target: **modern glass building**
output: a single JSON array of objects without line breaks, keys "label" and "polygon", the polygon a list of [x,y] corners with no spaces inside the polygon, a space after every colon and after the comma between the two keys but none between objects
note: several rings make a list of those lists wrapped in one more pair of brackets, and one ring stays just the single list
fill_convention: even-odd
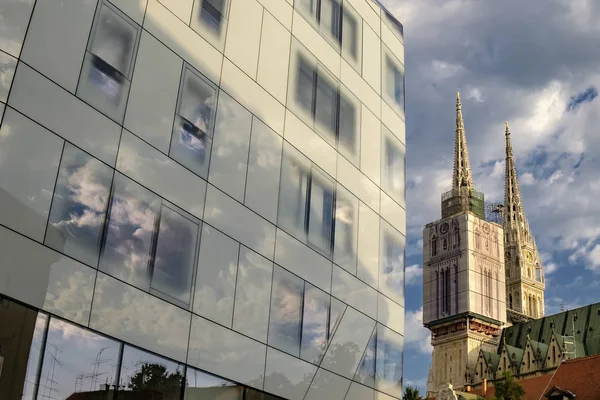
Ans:
[{"label": "modern glass building", "polygon": [[401,397],[404,317],[405,178],[404,79],[402,25],[375,1],[363,0],[0,0],[0,399],[117,400],[275,399],[380,400]]}]

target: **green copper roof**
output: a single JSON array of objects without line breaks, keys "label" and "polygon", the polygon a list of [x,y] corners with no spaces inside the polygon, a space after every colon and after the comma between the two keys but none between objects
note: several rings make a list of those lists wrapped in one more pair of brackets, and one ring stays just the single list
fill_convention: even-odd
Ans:
[{"label": "green copper roof", "polygon": [[530,341],[538,343],[538,346],[544,345],[543,354],[550,342],[553,330],[556,332],[558,340],[562,347],[562,336],[575,336],[575,342],[576,356],[579,357],[600,354],[600,303],[598,303],[552,315],[539,319],[526,322],[503,329],[498,354],[502,352],[503,343],[510,347],[524,349],[529,335]]},{"label": "green copper roof", "polygon": [[[500,355],[496,353],[481,350],[487,363],[489,368],[490,366],[494,372],[497,368],[499,363],[500,357]],[[490,364],[491,361],[491,366]]]}]

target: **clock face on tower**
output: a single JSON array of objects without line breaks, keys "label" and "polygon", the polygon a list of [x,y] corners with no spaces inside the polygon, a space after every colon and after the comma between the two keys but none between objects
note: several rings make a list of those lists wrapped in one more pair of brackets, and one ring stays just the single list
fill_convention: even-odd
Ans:
[{"label": "clock face on tower", "polygon": [[449,228],[449,227],[448,223],[443,223],[440,228],[440,229],[441,234],[446,234],[448,232]]}]

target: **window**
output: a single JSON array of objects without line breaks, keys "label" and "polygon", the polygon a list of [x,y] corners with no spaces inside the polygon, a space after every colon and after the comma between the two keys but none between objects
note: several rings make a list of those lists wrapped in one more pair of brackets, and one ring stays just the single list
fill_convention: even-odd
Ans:
[{"label": "window", "polygon": [[143,187],[117,173],[114,184],[100,265],[101,270],[142,289],[157,294],[185,307],[189,305],[199,236],[200,222],[187,215]]},{"label": "window", "polygon": [[54,249],[93,267],[97,267],[102,233],[114,170],[67,142],[64,148],[50,212],[49,222],[44,243]]},{"label": "window", "polygon": [[274,270],[270,314],[268,344],[278,349],[317,365],[321,362],[328,344],[334,333],[342,313],[340,307],[342,303],[330,297],[330,295],[304,281],[281,267],[276,266]]},{"label": "window", "polygon": [[[141,396],[131,396],[123,395],[123,398],[139,398],[172,400],[181,399],[183,389],[184,373],[184,365],[175,362],[146,352],[126,345],[125,344],[122,356],[119,387],[119,391],[128,392],[136,392]],[[122,396],[118,394],[118,399]]]},{"label": "window", "polygon": [[404,75],[399,63],[395,61],[388,55],[386,58],[385,69],[386,67],[385,80],[385,91],[390,101],[393,101],[400,109],[404,113]]},{"label": "window", "polygon": [[286,147],[283,162],[279,203],[278,224],[298,238],[305,239],[317,250],[330,257],[332,249],[334,228],[333,224],[335,195],[333,182],[315,167],[310,165],[310,162],[290,147]]},{"label": "window", "polygon": [[235,383],[187,366],[185,382],[186,384],[184,400],[204,400],[208,398],[215,398],[221,400],[241,400],[243,396],[244,387]]},{"label": "window", "polygon": [[310,120],[309,124],[313,124],[317,132],[333,145],[337,145],[342,153],[354,162],[358,152],[358,136],[359,114],[357,107],[358,102],[349,92],[338,89],[338,83],[323,68],[311,64],[307,59],[300,55],[298,59],[298,66],[295,93],[295,102]]},{"label": "window", "polygon": [[363,384],[370,387],[374,387],[375,383],[376,363],[376,353],[377,331],[375,327],[368,343],[364,353],[358,369],[355,375],[354,380]]},{"label": "window", "polygon": [[183,165],[203,178],[207,179],[210,152],[215,121],[215,114],[217,99],[217,88],[198,73],[195,72],[187,65],[183,70],[182,80],[171,141],[170,156]]},{"label": "window", "polygon": [[431,256],[436,256],[437,254],[437,239],[434,235],[431,241]]},{"label": "window", "polygon": [[536,276],[536,279],[538,282],[542,282],[541,268],[539,264],[536,264],[535,272]]},{"label": "window", "polygon": [[[398,398],[402,398],[402,367],[404,340],[402,336],[381,324],[377,324],[376,355],[376,374],[375,389]],[[446,362],[446,366],[451,365]]]},{"label": "window", "polygon": [[345,53],[349,55],[354,62],[359,62],[359,22],[350,10],[350,6],[346,2],[343,9],[342,42],[342,47]]},{"label": "window", "polygon": [[382,237],[383,244],[381,260],[382,264],[380,269],[379,278],[379,289],[384,294],[401,305],[405,304],[404,303],[404,237],[385,222],[382,222],[385,227]]},{"label": "window", "polygon": [[382,187],[386,193],[392,197],[397,203],[404,207],[405,205],[405,152],[404,147],[388,128],[384,126],[382,131],[383,135],[383,149],[384,153],[382,159]]},{"label": "window", "polygon": [[112,388],[116,383],[116,375],[113,369],[118,364],[121,343],[55,318],[50,318],[45,346],[38,390],[38,398],[53,398],[59,400],[69,399],[74,392],[89,391],[99,391],[105,384]]},{"label": "window", "polygon": [[358,211],[359,203],[358,199],[338,184],[336,192],[335,217],[335,239],[334,262],[352,273],[356,273],[357,253],[358,223]]},{"label": "window", "polygon": [[320,10],[319,19],[320,25],[330,33],[333,39],[341,43],[342,37],[342,28],[341,24],[342,16],[342,8],[340,0],[320,0]]},{"label": "window", "polygon": [[224,18],[225,2],[227,0],[201,0],[200,14],[199,16],[201,21],[205,23],[210,28],[216,30],[214,31],[220,32],[221,28],[221,23]]},{"label": "window", "polygon": [[140,29],[137,24],[107,2],[101,2],[97,11],[82,69],[82,76],[77,91],[78,96],[88,102],[99,110],[118,122],[122,121],[133,68],[133,62],[137,49],[140,33]]}]

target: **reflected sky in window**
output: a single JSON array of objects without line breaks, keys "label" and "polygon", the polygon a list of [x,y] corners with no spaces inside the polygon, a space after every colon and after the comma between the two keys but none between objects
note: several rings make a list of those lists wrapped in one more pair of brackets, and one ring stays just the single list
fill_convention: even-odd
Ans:
[{"label": "reflected sky in window", "polygon": [[100,269],[118,278],[144,289],[148,290],[149,284],[149,265],[151,256],[152,240],[157,226],[161,201],[159,197],[143,187],[120,174],[116,174],[114,182],[113,195],[110,207],[108,224],[105,242],[100,263]]},{"label": "reflected sky in window", "polygon": [[[380,276],[380,291],[398,303],[404,305],[404,246],[398,234],[392,236],[391,232],[386,232],[383,239],[383,243],[384,251]],[[389,230],[393,229],[388,227]]]},{"label": "reflected sky in window", "polygon": [[107,383],[111,385],[115,384],[120,347],[119,343],[58,319],[52,318],[49,325],[48,334],[39,386],[38,397],[59,400],[64,400],[70,397],[73,393],[95,391],[100,389],[100,385]]},{"label": "reflected sky in window", "polygon": [[402,396],[402,368],[404,341],[402,336],[378,323],[377,328],[376,363],[376,389],[383,392],[399,398]]},{"label": "reflected sky in window", "polygon": [[324,353],[328,340],[328,325],[330,302],[330,295],[305,282],[305,291],[303,312],[301,358],[312,363],[319,364]]},{"label": "reflected sky in window", "polygon": [[274,267],[273,288],[272,292],[268,344],[276,348],[293,355],[299,356],[300,344],[301,317],[304,285],[304,281],[291,273],[279,267]]},{"label": "reflected sky in window", "polygon": [[354,380],[368,386],[373,388],[375,383],[375,362],[376,342],[377,338],[376,331],[375,328],[366,348],[362,359],[358,369],[354,378]]},{"label": "reflected sky in window", "polygon": [[59,172],[50,214],[49,223],[54,229],[47,229],[45,243],[49,246],[93,267],[97,265],[102,232],[110,191],[113,172],[111,168],[66,142]]}]

